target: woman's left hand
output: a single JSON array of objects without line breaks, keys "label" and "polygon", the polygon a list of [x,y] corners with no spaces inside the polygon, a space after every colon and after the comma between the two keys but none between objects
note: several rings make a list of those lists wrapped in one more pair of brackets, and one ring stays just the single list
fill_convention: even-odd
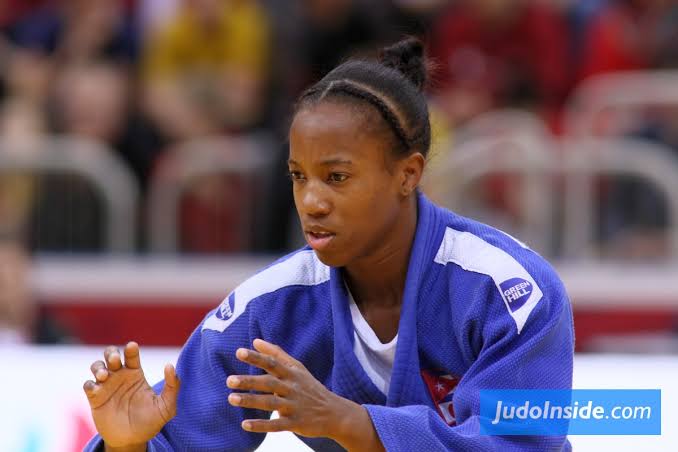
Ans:
[{"label": "woman's left hand", "polygon": [[289,431],[308,437],[325,437],[332,438],[347,449],[352,449],[351,445],[356,444],[366,445],[376,440],[377,444],[381,445],[366,409],[358,404],[335,394],[314,378],[304,365],[289,355],[281,347],[256,338],[253,343],[255,351],[241,348],[236,351],[236,356],[239,360],[264,370],[267,374],[259,375],[232,375],[227,378],[228,388],[244,391],[256,391],[264,394],[242,393],[231,393],[228,398],[230,404],[238,407],[258,409],[268,411],[278,411],[280,417],[276,419],[252,419],[243,421],[242,428],[252,432],[268,432]]}]

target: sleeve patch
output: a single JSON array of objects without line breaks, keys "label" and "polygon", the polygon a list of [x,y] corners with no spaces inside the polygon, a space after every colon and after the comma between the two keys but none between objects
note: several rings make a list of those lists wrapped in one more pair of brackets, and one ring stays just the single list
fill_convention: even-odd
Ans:
[{"label": "sleeve patch", "polygon": [[310,286],[320,284],[329,280],[329,267],[321,263],[313,250],[304,250],[279,263],[272,266],[246,280],[225,298],[220,305],[203,323],[202,330],[213,330],[222,332],[244,312],[251,301],[265,294],[270,293],[282,288],[294,285],[301,285]]},{"label": "sleeve patch", "polygon": [[493,280],[510,315],[515,322],[519,335],[529,315],[537,304],[543,297],[543,293],[532,277],[519,262],[505,251],[468,232],[459,231],[448,227],[434,261],[443,265],[452,262],[466,270],[490,276]]}]

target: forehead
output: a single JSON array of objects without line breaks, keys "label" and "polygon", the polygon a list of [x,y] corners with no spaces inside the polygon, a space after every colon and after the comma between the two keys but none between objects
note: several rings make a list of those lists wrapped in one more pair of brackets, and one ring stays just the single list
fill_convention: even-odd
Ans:
[{"label": "forehead", "polygon": [[303,159],[310,159],[314,160],[332,154],[340,154],[349,156],[353,160],[376,160],[383,161],[386,144],[382,134],[373,126],[374,119],[372,113],[350,103],[324,101],[304,107],[296,114],[290,130],[290,158],[294,160]]}]

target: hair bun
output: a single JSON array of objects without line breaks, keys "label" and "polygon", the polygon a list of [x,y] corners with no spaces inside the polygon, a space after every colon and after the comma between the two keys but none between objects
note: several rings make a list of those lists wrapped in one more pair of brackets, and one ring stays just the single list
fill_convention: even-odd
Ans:
[{"label": "hair bun", "polygon": [[382,49],[380,55],[380,62],[384,65],[400,72],[422,92],[425,85],[427,77],[427,70],[424,52],[424,46],[421,40],[415,37],[409,37]]}]

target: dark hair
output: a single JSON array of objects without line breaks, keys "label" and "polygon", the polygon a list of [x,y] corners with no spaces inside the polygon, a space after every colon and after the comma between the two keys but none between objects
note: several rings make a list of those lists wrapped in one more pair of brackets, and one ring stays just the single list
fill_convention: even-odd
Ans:
[{"label": "dark hair", "polygon": [[430,148],[431,136],[428,107],[423,91],[427,77],[426,61],[423,44],[419,39],[410,37],[381,50],[379,61],[351,60],[342,63],[300,96],[295,109],[295,114],[307,105],[319,102],[330,97],[344,97],[367,103],[376,109],[392,131],[398,143],[396,154],[405,155],[417,151],[426,156]]}]

